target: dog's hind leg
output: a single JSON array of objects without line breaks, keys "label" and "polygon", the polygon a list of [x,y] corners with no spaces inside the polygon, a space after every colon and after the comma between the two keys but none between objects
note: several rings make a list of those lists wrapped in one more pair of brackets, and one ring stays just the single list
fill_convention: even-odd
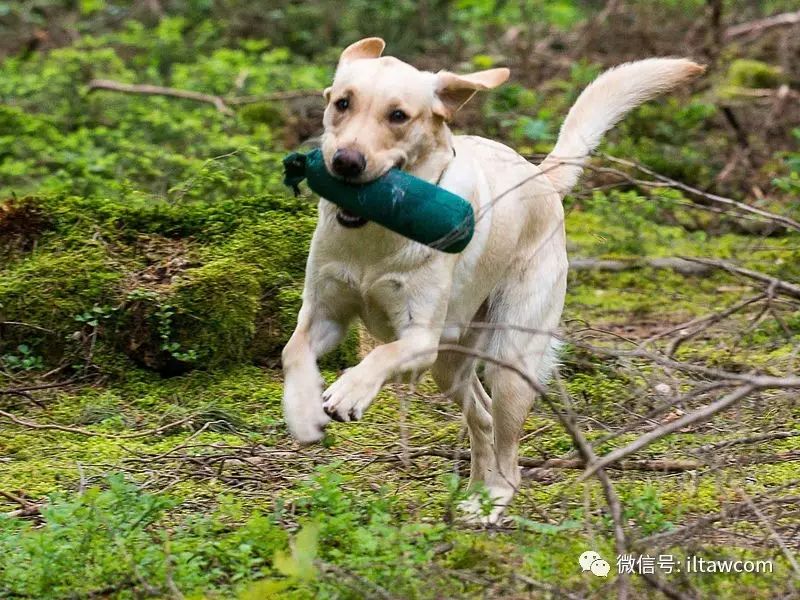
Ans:
[{"label": "dog's hind leg", "polygon": [[485,483],[490,464],[493,459],[492,432],[491,399],[485,391],[475,371],[475,359],[465,354],[449,351],[442,351],[432,369],[432,375],[439,389],[461,407],[468,427],[471,456],[469,489],[473,489]]},{"label": "dog's hind leg", "polygon": [[[555,350],[557,343],[553,335],[559,323],[565,295],[567,262],[562,250],[553,245],[541,249],[542,254],[552,253],[550,257],[537,256],[527,268],[494,293],[490,307],[489,319],[495,328],[489,343],[489,354],[502,362],[511,364],[544,386],[555,363]],[[490,522],[496,521],[511,500],[519,485],[520,473],[518,462],[519,443],[524,423],[535,397],[535,392],[524,379],[507,368],[487,360],[485,376],[491,395],[494,442],[494,461],[489,467],[486,482],[496,507],[488,518]]]}]

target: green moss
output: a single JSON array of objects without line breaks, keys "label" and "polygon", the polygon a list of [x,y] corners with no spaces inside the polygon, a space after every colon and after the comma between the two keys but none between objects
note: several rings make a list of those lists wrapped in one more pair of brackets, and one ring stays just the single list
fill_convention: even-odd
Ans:
[{"label": "green moss", "polygon": [[[300,306],[306,259],[312,233],[316,224],[316,218],[310,209],[301,212],[269,211],[262,214],[258,220],[247,226],[241,228],[222,245],[208,249],[208,255],[215,257],[224,257],[255,269],[257,278],[264,292],[256,319],[256,332],[252,344],[252,355],[261,360],[275,359],[293,331]],[[343,345],[332,353],[324,364],[330,367],[346,366],[353,364],[357,349],[358,335],[352,330]]]},{"label": "green moss", "polygon": [[48,331],[23,327],[10,328],[8,335],[0,339],[0,351],[24,342],[36,347],[49,361],[57,362],[68,347],[75,349],[74,340],[66,338],[84,327],[76,319],[96,306],[107,306],[114,296],[121,274],[99,243],[91,243],[79,250],[59,251],[44,247],[27,258],[0,271],[0,321],[22,322],[42,328]]},{"label": "green moss", "polygon": [[286,120],[285,113],[280,107],[273,103],[262,102],[264,103],[256,103],[244,106],[239,113],[239,116],[246,122],[250,124],[265,124],[274,127],[279,127],[283,125]]},{"label": "green moss", "polygon": [[244,359],[249,353],[250,344],[255,333],[255,318],[260,305],[261,288],[256,267],[231,259],[220,259],[188,271],[175,288],[169,301],[175,308],[173,324],[175,331],[174,340],[180,347],[194,352],[195,364],[212,367],[228,362]]},{"label": "green moss", "polygon": [[751,59],[738,59],[733,61],[729,67],[727,74],[727,83],[732,86],[748,88],[773,88],[783,83],[785,79],[780,67],[757,60]]},{"label": "green moss", "polygon": [[[234,361],[255,360],[274,365],[293,328],[300,305],[307,250],[315,224],[313,203],[283,195],[244,199],[239,203],[172,204],[133,198],[130,203],[94,198],[48,196],[8,206],[3,225],[16,227],[13,215],[31,205],[41,217],[40,222],[27,217],[26,224],[38,229],[19,244],[39,236],[37,251],[27,258],[14,249],[16,258],[0,267],[0,314],[4,320],[22,321],[53,330],[58,341],[43,358],[52,365],[63,355],[63,336],[78,330],[89,336],[97,328],[100,345],[95,348],[95,360],[111,367],[116,359],[109,352],[116,348],[141,364],[168,374],[195,367],[213,367]],[[355,330],[323,364],[330,369],[355,363],[358,340]],[[21,342],[40,342],[42,333],[30,330],[15,330],[1,350],[13,349]]]}]

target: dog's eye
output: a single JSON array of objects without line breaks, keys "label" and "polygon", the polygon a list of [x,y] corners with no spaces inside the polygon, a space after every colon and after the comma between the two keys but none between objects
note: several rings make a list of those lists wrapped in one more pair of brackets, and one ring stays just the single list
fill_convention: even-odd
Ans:
[{"label": "dog's eye", "polygon": [[346,110],[349,106],[349,99],[347,98],[339,98],[335,103],[336,109],[342,112]]},{"label": "dog's eye", "polygon": [[407,121],[410,117],[403,111],[398,109],[392,111],[389,115],[390,122],[395,123],[403,123]]}]

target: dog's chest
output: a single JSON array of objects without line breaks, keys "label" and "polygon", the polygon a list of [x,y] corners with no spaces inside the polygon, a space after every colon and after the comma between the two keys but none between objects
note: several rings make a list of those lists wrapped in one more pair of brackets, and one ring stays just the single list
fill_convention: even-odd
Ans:
[{"label": "dog's chest", "polygon": [[347,303],[360,318],[371,334],[383,341],[396,339],[397,333],[408,325],[413,319],[409,294],[408,276],[404,274],[379,272],[373,269],[365,268],[360,269],[351,264],[332,262],[322,266],[319,271],[320,288],[323,292],[325,302],[333,305]]}]

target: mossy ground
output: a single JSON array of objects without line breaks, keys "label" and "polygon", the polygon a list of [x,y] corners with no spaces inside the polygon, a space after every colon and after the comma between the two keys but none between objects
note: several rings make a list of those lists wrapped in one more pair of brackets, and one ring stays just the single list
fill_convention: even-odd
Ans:
[{"label": "mossy ground", "polygon": [[[425,378],[415,386],[387,385],[362,422],[330,425],[324,444],[301,449],[288,437],[282,419],[279,353],[296,320],[315,208],[312,197],[294,197],[282,186],[280,160],[286,148],[318,132],[321,102],[317,96],[286,103],[258,101],[227,116],[212,106],[169,98],[120,95],[86,89],[91,78],[109,78],[244,96],[326,86],[336,62],[329,19],[319,3],[279,3],[292,24],[261,39],[247,32],[264,24],[249,3],[226,2],[230,15],[194,2],[179,16],[170,2],[154,21],[122,18],[110,2],[80,2],[81,37],[45,52],[15,51],[0,69],[0,390],[57,383],[27,395],[0,396],[0,597],[370,598],[557,597],[564,590],[581,597],[613,597],[615,576],[606,580],[579,572],[577,558],[586,549],[598,550],[616,568],[611,519],[600,486],[570,469],[529,469],[505,525],[487,531],[458,521],[467,465],[447,454],[468,447],[459,411]],[[562,355],[561,378],[589,440],[619,435],[596,446],[600,454],[631,441],[650,427],[709,401],[703,394],[651,419],[646,416],[670,394],[701,386],[702,378],[591,352],[577,342],[623,348],[764,291],[759,283],[718,271],[688,276],[669,269],[642,266],[619,272],[592,269],[571,271],[563,328],[572,340]],[[800,407],[792,391],[757,393],[714,419],[658,440],[633,458],[699,461],[703,467],[685,472],[608,471],[624,505],[624,522],[633,540],[647,539],[753,499],[783,533],[795,525],[800,435],[726,446],[720,444],[768,432],[797,433]],[[590,170],[588,182],[605,189],[567,199],[567,226],[571,257],[636,261],[683,255],[724,259],[792,282],[800,279],[800,237],[718,214],[677,190],[641,187]],[[758,204],[798,218],[800,155],[788,145],[800,129],[751,136],[753,167],[717,180],[739,143],[726,129],[714,92],[701,88],[643,106],[620,124],[603,148],[610,153],[639,161],[666,175],[746,201],[755,185],[766,195]],[[773,561],[773,574],[672,574],[670,584],[708,598],[773,598],[797,592],[797,575],[760,520],[746,512],[641,552]],[[675,357],[731,372],[797,373],[800,326],[796,301],[775,294],[718,322],[676,349]],[[519,80],[464,111],[457,126],[506,141],[525,153],[549,151],[562,115],[602,65],[581,60],[542,80]],[[483,2],[460,6],[439,41],[441,48],[492,46],[498,35],[487,23],[547,22],[558,32],[580,24],[589,9],[564,1],[528,15],[538,3],[507,3],[489,20]],[[574,442],[542,402],[527,420],[521,454],[530,460],[572,456]],[[713,86],[758,87],[791,80],[795,75],[738,54],[736,46],[708,76]],[[362,4],[370,35],[415,18],[415,3],[377,2]],[[358,359],[359,333],[353,330],[342,347],[322,362],[327,382]],[[641,11],[674,11],[663,23],[682,22],[685,10],[667,3],[627,3]],[[660,597],[645,581],[634,577],[632,597]],[[487,54],[474,57],[475,68],[490,68],[498,59]],[[420,52],[403,27],[397,47]],[[347,11],[345,27],[360,28],[359,11]],[[667,35],[663,55],[673,51],[675,37]],[[430,19],[416,33],[432,36]],[[797,550],[796,531],[784,541]]]},{"label": "mossy ground", "polygon": [[[281,379],[278,371],[252,366],[233,366],[167,378],[128,368],[122,381],[37,393],[42,408],[17,398],[3,406],[40,423],[62,423],[107,436],[141,432],[192,416],[178,427],[156,434],[126,440],[4,425],[0,487],[32,500],[107,484],[104,477],[119,472],[145,492],[169,499],[171,503],[148,528],[150,546],[164,549],[166,542],[154,533],[167,526],[176,545],[200,545],[199,514],[223,541],[238,535],[253,545],[253,514],[266,514],[275,531],[262,540],[259,562],[236,559],[207,577],[185,570],[178,558],[174,583],[185,593],[202,593],[211,597],[253,593],[248,582],[266,577],[285,594],[369,596],[369,582],[409,597],[476,596],[485,588],[497,594],[522,594],[527,587],[519,575],[584,594],[611,594],[609,583],[588,579],[576,569],[577,556],[588,547],[615,556],[601,488],[595,483],[576,484],[579,471],[549,470],[526,479],[511,511],[514,521],[497,531],[479,531],[457,523],[458,474],[465,474],[463,462],[424,455],[404,463],[404,448],[467,449],[459,413],[426,379],[413,389],[398,384],[386,388],[362,423],[332,425],[323,446],[299,449],[287,436],[280,416]],[[757,497],[796,479],[800,436],[758,445],[756,454],[796,456],[773,464],[734,465],[737,450],[722,450],[703,471],[669,475],[645,472],[613,473],[630,529],[640,537],[661,533],[748,497]],[[694,278],[646,271],[574,275],[565,319],[589,319],[599,328],[626,325],[629,335],[678,322],[737,301],[742,293],[718,291],[732,285],[729,277]],[[590,439],[638,414],[646,413],[659,400],[643,376],[639,379],[609,363],[591,364],[566,358],[564,378]],[[789,583],[790,567],[779,551],[761,546],[755,524],[746,522],[658,552],[719,558],[747,557],[772,560],[774,574],[693,575],[689,583],[708,597],[770,597]],[[798,406],[779,399],[765,411],[766,395],[714,420],[711,425],[672,435],[649,447],[641,457],[679,459],[708,458],[699,447],[798,422]],[[286,578],[270,563],[296,529],[313,517],[332,531],[318,540],[317,558],[354,573],[352,582],[342,582],[334,572],[319,571],[311,580]],[[527,423],[522,455],[533,458],[560,457],[572,451],[572,439],[543,406],[538,406]],[[727,366],[737,360],[737,351],[724,343],[736,335],[737,323],[728,323],[713,335],[686,348],[697,356],[724,355]],[[798,342],[796,338],[781,345],[741,348],[741,363],[783,370],[776,356]],[[573,240],[592,239],[604,231],[603,221],[575,212],[567,224]],[[150,586],[164,586],[167,574],[145,569]],[[354,547],[342,548],[343,531],[359,531]],[[380,565],[401,559],[404,568],[387,574]],[[641,431],[633,430],[601,450],[629,441]],[[749,240],[733,236],[724,243],[733,250]],[[194,558],[212,563],[222,558],[199,553]],[[685,251],[707,255],[708,247],[698,245]],[[638,594],[650,594],[641,582],[633,582]],[[20,508],[12,502],[3,502],[4,510]],[[775,244],[774,257],[782,256],[781,244]],[[680,298],[665,308],[664,297]],[[792,496],[792,486],[776,495]],[[579,240],[573,254],[583,253]],[[330,382],[337,372],[325,371]],[[787,351],[784,361],[796,359]]]}]

